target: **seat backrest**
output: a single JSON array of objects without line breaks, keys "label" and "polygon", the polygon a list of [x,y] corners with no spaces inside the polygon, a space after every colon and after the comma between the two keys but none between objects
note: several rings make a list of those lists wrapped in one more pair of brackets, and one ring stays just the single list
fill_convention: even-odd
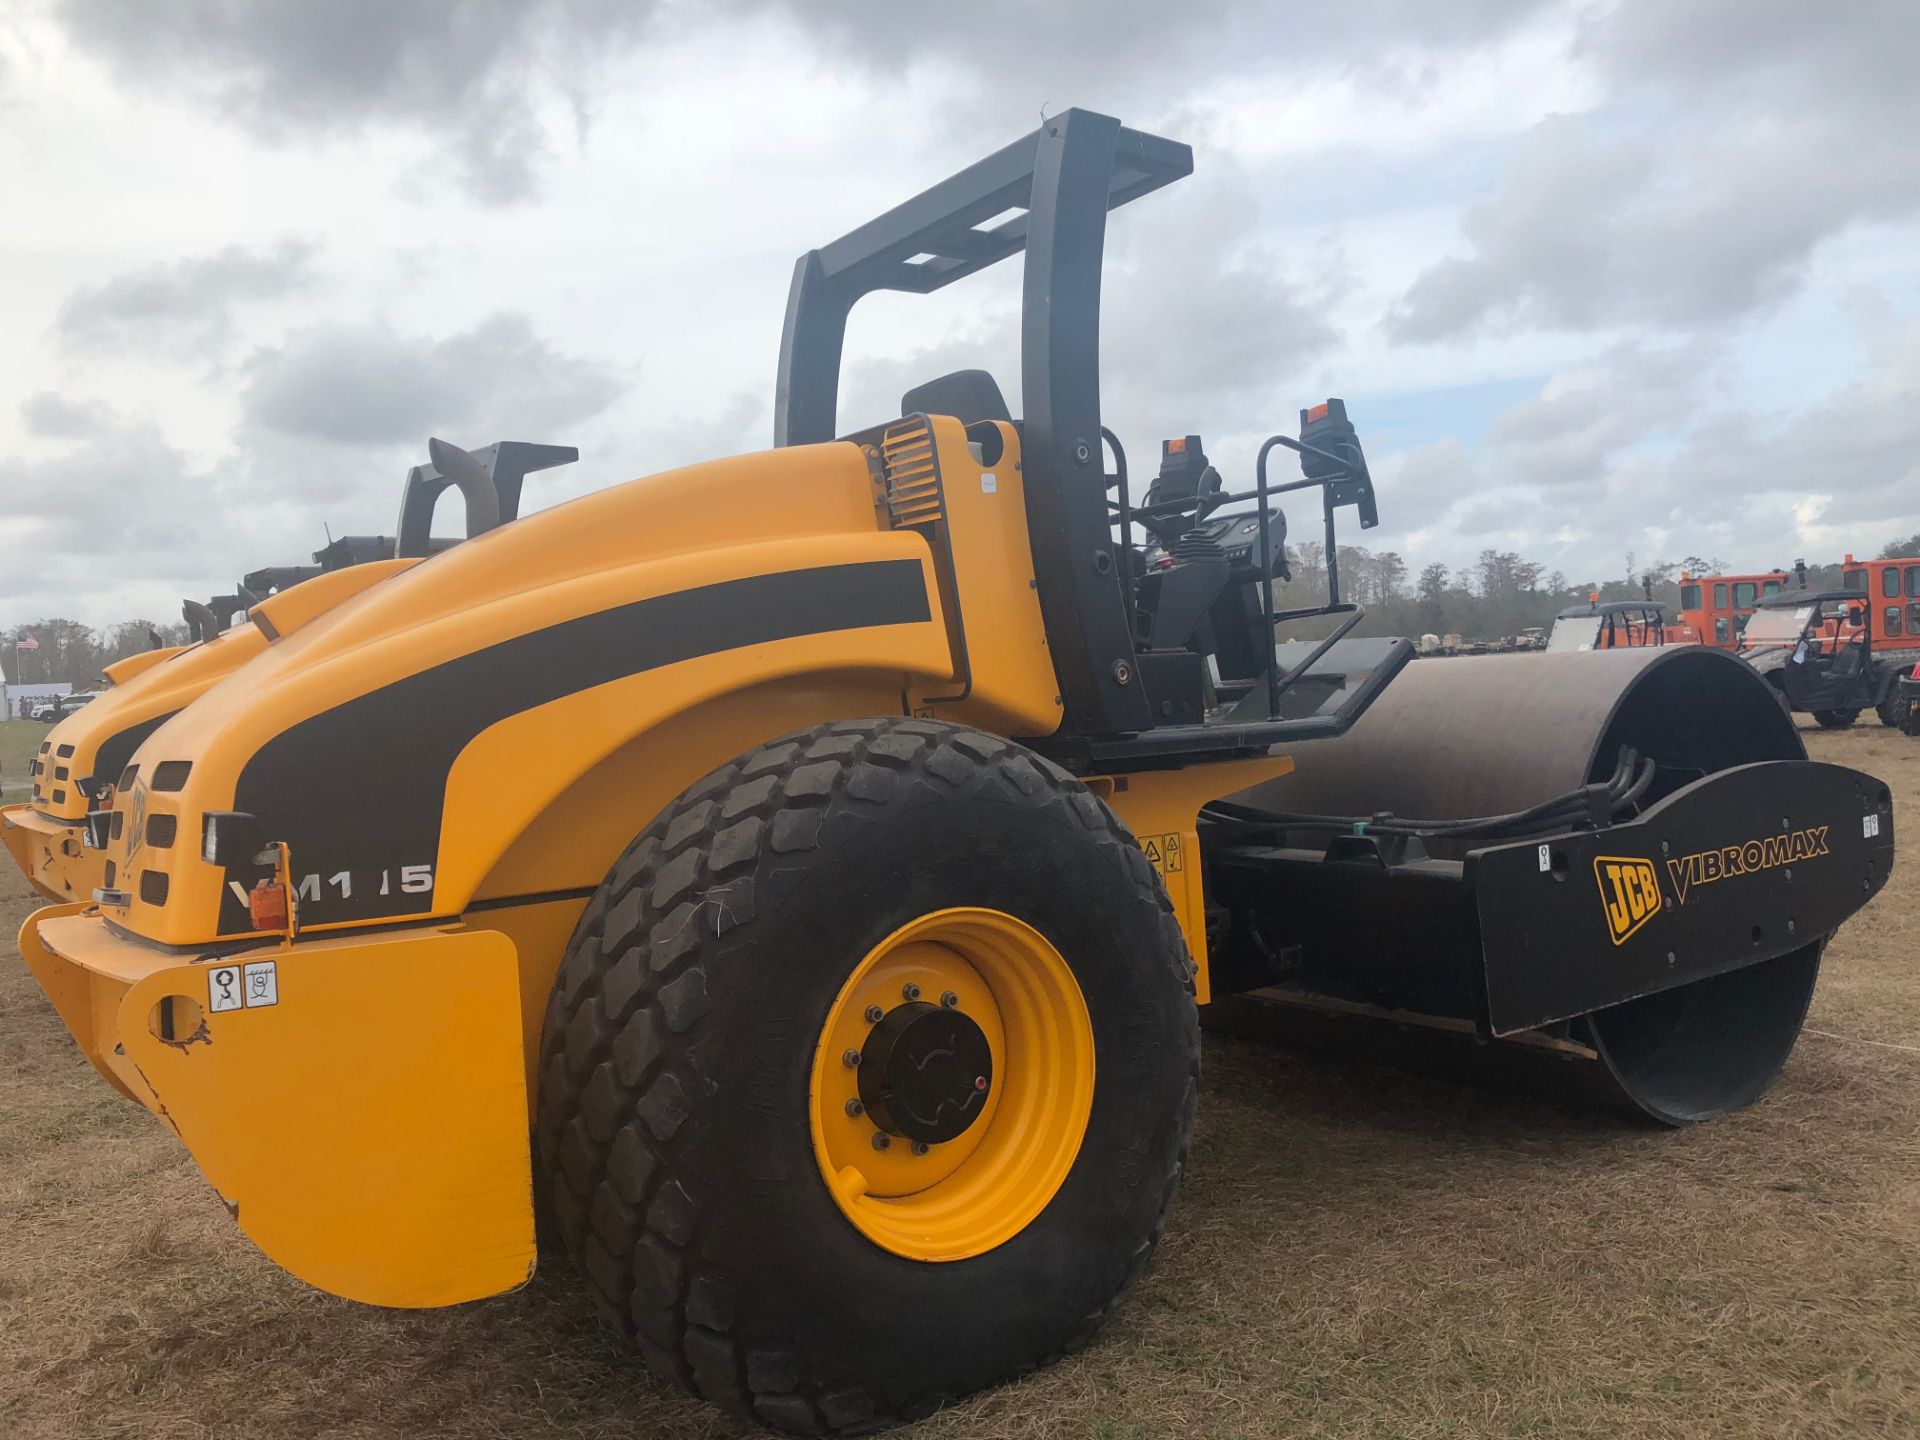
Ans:
[{"label": "seat backrest", "polygon": [[1011,422],[1013,417],[997,384],[987,371],[968,368],[945,375],[909,390],[902,397],[900,411],[902,415],[922,414],[955,416],[966,425],[987,421]]}]

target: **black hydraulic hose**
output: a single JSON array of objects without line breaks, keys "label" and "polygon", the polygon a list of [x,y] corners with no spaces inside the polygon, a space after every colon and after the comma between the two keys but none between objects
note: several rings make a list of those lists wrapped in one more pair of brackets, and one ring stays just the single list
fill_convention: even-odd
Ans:
[{"label": "black hydraulic hose", "polygon": [[1132,531],[1135,513],[1131,507],[1129,474],[1126,454],[1119,438],[1109,427],[1101,426],[1101,438],[1113,450],[1116,466],[1117,502],[1122,570],[1121,581],[1130,635],[1137,631],[1138,587]]},{"label": "black hydraulic hose", "polygon": [[1224,819],[1244,830],[1316,830],[1336,833],[1377,834],[1402,838],[1442,840],[1513,839],[1572,830],[1593,819],[1593,813],[1580,796],[1570,796],[1563,801],[1517,817],[1488,817],[1462,823],[1436,824],[1411,823],[1388,815],[1361,817],[1297,815],[1238,815],[1211,807],[1205,812],[1210,820]]},{"label": "black hydraulic hose", "polygon": [[1210,820],[1246,830],[1313,830],[1425,839],[1514,838],[1576,827],[1582,821],[1601,816],[1611,819],[1639,801],[1652,786],[1658,767],[1651,758],[1643,760],[1632,749],[1624,747],[1613,776],[1606,782],[1561,795],[1524,810],[1501,815],[1441,821],[1412,820],[1387,814],[1368,816],[1339,816],[1268,812],[1220,801],[1205,806],[1201,813]]},{"label": "black hydraulic hose", "polygon": [[1652,786],[1658,768],[1656,763],[1650,757],[1645,762],[1633,783],[1615,805],[1614,810],[1616,814],[1629,805],[1636,804]]}]

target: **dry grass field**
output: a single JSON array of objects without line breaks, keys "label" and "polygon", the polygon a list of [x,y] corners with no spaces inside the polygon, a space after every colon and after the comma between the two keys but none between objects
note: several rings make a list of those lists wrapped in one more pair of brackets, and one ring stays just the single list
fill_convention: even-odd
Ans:
[{"label": "dry grass field", "polygon": [[32,787],[27,768],[39,745],[46,740],[50,727],[37,721],[0,719],[0,794],[10,800],[23,797]]},{"label": "dry grass field", "polygon": [[[1846,1436],[1920,1434],[1920,904],[1911,864],[1830,950],[1807,1034],[1772,1093],[1748,1111],[1686,1133],[1658,1133],[1483,1085],[1213,1036],[1191,1174],[1155,1264],[1112,1326],[1086,1354],[901,1433],[925,1437]],[[51,1436],[717,1436],[744,1433],[706,1408],[664,1393],[638,1368],[610,1360],[564,1263],[551,1262],[525,1291],[446,1312],[404,1313],[365,1309],[312,1292],[254,1253],[170,1135],[95,1079],[5,941],[0,939],[0,1435]],[[1850,733],[1810,736],[1814,754],[1874,771],[1893,783],[1906,836],[1920,838],[1920,746],[1869,721]],[[31,902],[9,866],[0,878],[0,926],[9,937]]]}]

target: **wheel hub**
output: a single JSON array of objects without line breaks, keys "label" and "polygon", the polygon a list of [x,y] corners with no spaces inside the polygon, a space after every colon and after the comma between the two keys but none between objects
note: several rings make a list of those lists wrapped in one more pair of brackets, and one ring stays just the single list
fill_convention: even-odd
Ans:
[{"label": "wheel hub", "polygon": [[887,1133],[927,1145],[945,1143],[965,1133],[983,1114],[991,1086],[993,1055],[982,1028],[959,1010],[917,1001],[896,1006],[875,1025],[863,1047],[858,1077],[859,1096],[875,1126]]},{"label": "wheel hub", "polygon": [[922,1261],[954,1261],[985,1253],[1017,1234],[1045,1208],[1068,1174],[1088,1125],[1096,1068],[1090,1015],[1069,963],[1042,933],[1005,912],[974,906],[927,912],[888,935],[857,962],[822,1019],[809,1085],[809,1125],[822,1178],[843,1214],[871,1241],[896,1254]]}]

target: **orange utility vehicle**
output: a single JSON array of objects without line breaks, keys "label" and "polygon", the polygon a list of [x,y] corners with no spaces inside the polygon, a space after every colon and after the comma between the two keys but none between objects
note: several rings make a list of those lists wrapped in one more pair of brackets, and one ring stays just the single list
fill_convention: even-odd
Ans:
[{"label": "orange utility vehicle", "polygon": [[1738,649],[1742,629],[1760,601],[1786,590],[1791,577],[1787,571],[1777,570],[1752,574],[1695,577],[1683,571],[1680,578],[1680,621],[1695,631],[1701,643],[1727,650]]},{"label": "orange utility vehicle", "polygon": [[1875,709],[1887,726],[1897,725],[1896,683],[1901,670],[1876,652],[1866,622],[1866,602],[1857,593],[1843,590],[1791,590],[1763,600],[1745,627],[1740,655],[1779,692],[1782,704],[1794,712],[1811,713],[1822,729],[1841,729],[1852,725],[1863,709]]},{"label": "orange utility vehicle", "polygon": [[1555,652],[1607,650],[1699,643],[1699,632],[1685,623],[1668,623],[1664,603],[1650,600],[1600,601],[1596,598],[1560,612],[1544,649]]}]

